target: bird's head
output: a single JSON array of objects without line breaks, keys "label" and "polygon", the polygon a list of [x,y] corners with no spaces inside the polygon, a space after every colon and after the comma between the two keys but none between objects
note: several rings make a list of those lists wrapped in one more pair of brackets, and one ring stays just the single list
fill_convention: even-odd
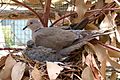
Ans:
[{"label": "bird's head", "polygon": [[27,47],[30,48],[34,48],[36,46],[34,41],[33,40],[29,40],[28,42],[27,40]]},{"label": "bird's head", "polygon": [[41,22],[37,19],[31,19],[27,21],[27,25],[22,29],[25,30],[27,28],[32,29],[30,30],[35,31],[40,28],[43,28],[43,26]]}]

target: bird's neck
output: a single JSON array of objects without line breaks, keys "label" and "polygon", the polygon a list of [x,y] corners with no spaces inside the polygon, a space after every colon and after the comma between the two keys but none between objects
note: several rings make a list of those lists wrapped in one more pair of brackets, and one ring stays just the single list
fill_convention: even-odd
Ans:
[{"label": "bird's neck", "polygon": [[37,28],[33,30],[32,31],[32,32],[36,32],[41,29],[43,28],[38,27],[40,28]]}]

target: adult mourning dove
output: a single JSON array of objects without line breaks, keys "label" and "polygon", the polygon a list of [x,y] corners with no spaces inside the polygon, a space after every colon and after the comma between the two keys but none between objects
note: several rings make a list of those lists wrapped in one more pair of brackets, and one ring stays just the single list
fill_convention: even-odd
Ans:
[{"label": "adult mourning dove", "polygon": [[40,22],[36,19],[30,19],[32,20],[28,20],[27,25],[23,30],[28,27],[29,28],[32,30],[32,38],[36,45],[37,46],[43,46],[49,48],[51,48],[55,50],[59,50],[72,44],[72,42],[74,42],[77,38],[78,40],[78,35],[77,35],[74,33],[70,31],[68,31],[58,28],[53,27],[47,28],[43,28],[43,27]]},{"label": "adult mourning dove", "polygon": [[104,33],[105,32],[98,32],[100,31],[94,32],[94,31],[78,30],[64,30],[60,28],[53,27],[45,28],[47,27],[43,28],[43,27],[41,23],[42,22],[40,22],[36,19],[30,19],[32,20],[28,20],[27,25],[24,29],[23,27],[23,30],[28,27],[29,28],[32,30],[32,38],[36,45],[37,46],[43,46],[47,48],[51,48],[57,51],[58,51],[64,48],[69,46],[79,39],[81,41],[88,38],[87,42],[88,41],[89,41],[95,37]]}]

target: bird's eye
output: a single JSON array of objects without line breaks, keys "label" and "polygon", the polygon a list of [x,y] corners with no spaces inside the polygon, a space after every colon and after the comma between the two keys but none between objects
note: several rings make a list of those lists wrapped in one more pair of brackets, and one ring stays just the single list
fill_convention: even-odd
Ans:
[{"label": "bird's eye", "polygon": [[33,24],[33,22],[30,22],[30,24]]}]

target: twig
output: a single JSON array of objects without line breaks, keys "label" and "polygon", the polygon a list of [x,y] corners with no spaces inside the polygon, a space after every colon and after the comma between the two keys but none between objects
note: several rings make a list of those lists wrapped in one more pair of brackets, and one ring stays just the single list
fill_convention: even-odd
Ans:
[{"label": "twig", "polygon": [[120,52],[120,49],[117,48],[109,45],[105,45],[105,44],[97,40],[94,41],[96,42],[104,47],[111,49],[115,51]]},{"label": "twig", "polygon": [[54,25],[55,24],[59,21],[63,19],[72,15],[74,15],[78,13],[75,12],[71,13],[62,17],[57,20],[52,24],[48,27],[53,27]]},{"label": "twig", "polygon": [[120,10],[120,8],[108,8],[104,9],[97,9],[86,11],[89,13],[90,12],[103,11],[107,11],[116,10]]},{"label": "twig", "polygon": [[11,0],[27,8],[31,11],[38,17],[44,27],[44,22],[40,16],[31,8],[23,3],[20,2],[16,0]]},{"label": "twig", "polygon": [[48,21],[50,13],[50,10],[51,0],[46,0],[45,3],[44,11],[43,18],[45,25],[44,23],[44,27],[48,27]]},{"label": "twig", "polygon": [[72,74],[75,76],[80,80],[83,80],[76,74]]},{"label": "twig", "polygon": [[107,68],[106,72],[110,72],[114,71],[118,73],[120,73],[120,71],[117,70],[111,66],[107,66]]},{"label": "twig", "polygon": [[120,3],[119,0],[113,0],[119,5],[120,7]]}]

